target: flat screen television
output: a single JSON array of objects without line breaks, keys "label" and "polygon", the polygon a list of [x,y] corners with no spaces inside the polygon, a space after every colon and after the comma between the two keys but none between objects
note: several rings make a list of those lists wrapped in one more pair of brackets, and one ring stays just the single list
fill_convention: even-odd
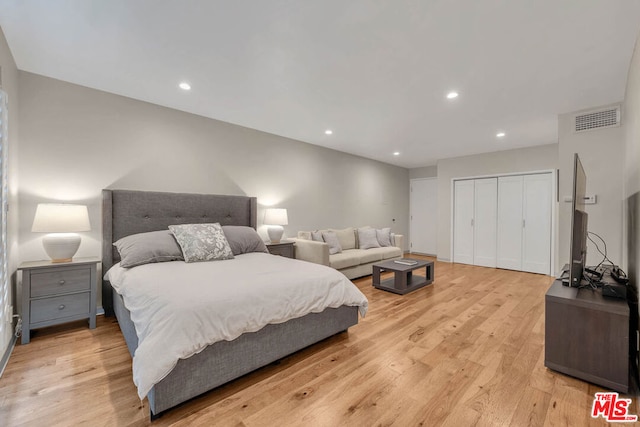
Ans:
[{"label": "flat screen television", "polygon": [[574,160],[571,226],[570,256],[569,271],[569,286],[576,287],[580,286],[586,261],[587,249],[588,230],[587,226],[588,220],[588,216],[585,209],[586,183],[587,180],[585,172],[577,153],[574,153]]}]

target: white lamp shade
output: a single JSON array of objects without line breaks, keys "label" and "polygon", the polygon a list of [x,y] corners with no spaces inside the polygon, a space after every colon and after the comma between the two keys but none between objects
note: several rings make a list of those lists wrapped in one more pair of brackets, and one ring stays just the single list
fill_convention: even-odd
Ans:
[{"label": "white lamp shade", "polygon": [[83,205],[65,204],[38,204],[31,232],[61,233],[90,231],[90,225],[87,206]]},{"label": "white lamp shade", "polygon": [[264,224],[269,225],[288,225],[287,209],[281,208],[268,208],[265,212]]},{"label": "white lamp shade", "polygon": [[70,262],[77,251],[81,242],[80,236],[74,233],[79,232],[90,231],[90,224],[88,214],[88,210],[85,205],[63,204],[38,204],[32,227],[32,232],[36,232],[53,233],[46,235],[43,239],[43,247],[53,262]]}]

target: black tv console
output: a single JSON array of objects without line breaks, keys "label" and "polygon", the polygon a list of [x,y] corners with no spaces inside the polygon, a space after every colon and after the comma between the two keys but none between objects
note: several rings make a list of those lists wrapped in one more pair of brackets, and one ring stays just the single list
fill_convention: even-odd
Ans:
[{"label": "black tv console", "polygon": [[629,305],[625,299],[603,297],[601,289],[564,287],[561,280],[555,280],[545,295],[545,365],[549,368],[619,392],[628,393],[630,384],[630,347],[635,352],[636,333],[631,326]]}]

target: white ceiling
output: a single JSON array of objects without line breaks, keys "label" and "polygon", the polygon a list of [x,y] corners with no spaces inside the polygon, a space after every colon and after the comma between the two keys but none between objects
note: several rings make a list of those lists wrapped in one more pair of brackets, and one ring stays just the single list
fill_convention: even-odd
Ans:
[{"label": "white ceiling", "polygon": [[[173,0],[0,0],[0,22],[19,69],[138,99],[405,167],[433,165],[438,159],[557,142],[557,114],[622,101],[632,51],[640,26],[640,0],[390,0],[266,0]],[[452,88],[460,92],[459,98],[449,102],[444,96]],[[191,82],[192,90],[186,93],[177,87],[179,81]],[[503,129],[507,136],[500,140],[494,135]],[[325,128],[334,130],[331,136],[324,135]]]}]

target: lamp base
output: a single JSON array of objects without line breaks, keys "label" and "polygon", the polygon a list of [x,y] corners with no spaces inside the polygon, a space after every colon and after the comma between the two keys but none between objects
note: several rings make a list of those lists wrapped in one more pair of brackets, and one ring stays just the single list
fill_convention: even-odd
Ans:
[{"label": "lamp base", "polygon": [[75,233],[52,233],[43,237],[43,246],[47,254],[51,259],[53,263],[70,262],[77,251],[81,242],[81,237]]},{"label": "lamp base", "polygon": [[280,243],[284,230],[282,226],[276,225],[271,225],[273,226],[269,226],[268,230],[267,230],[269,238],[272,244],[273,243]]}]

